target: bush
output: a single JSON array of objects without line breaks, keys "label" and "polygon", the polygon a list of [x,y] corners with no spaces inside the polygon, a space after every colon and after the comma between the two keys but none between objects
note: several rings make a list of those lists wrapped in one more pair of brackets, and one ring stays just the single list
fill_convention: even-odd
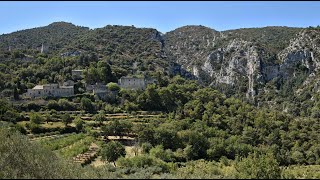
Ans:
[{"label": "bush", "polygon": [[162,145],[157,145],[157,146],[151,149],[150,151],[150,155],[160,159],[166,162],[172,161],[174,160],[173,157],[173,153],[170,149],[164,150]]},{"label": "bush", "polygon": [[42,116],[40,114],[32,112],[30,115],[30,119],[31,123],[37,124],[41,124],[44,120]]},{"label": "bush", "polygon": [[253,154],[249,154],[248,158],[243,158],[239,161],[239,159],[237,159],[238,162],[236,162],[235,167],[237,171],[236,177],[238,178],[245,179],[273,179],[277,179],[281,178],[281,170],[279,164],[272,153],[269,153],[260,155],[255,152]]},{"label": "bush", "polygon": [[57,101],[53,100],[50,100],[47,105],[47,109],[52,110],[52,109],[58,111],[62,110],[61,109],[61,108]]},{"label": "bush", "polygon": [[149,152],[152,147],[152,145],[150,143],[146,142],[141,144],[142,152],[143,153],[148,154],[146,153],[150,153]]},{"label": "bush", "polygon": [[21,125],[19,124],[15,124],[15,128],[21,133],[23,134],[27,134],[27,132],[25,128]]},{"label": "bush", "polygon": [[170,165],[161,160],[147,155],[139,155],[131,158],[126,158],[122,157],[117,160],[117,163],[116,161],[117,166],[122,167],[141,168],[154,167],[158,167],[162,168],[162,172],[168,172],[170,169]]},{"label": "bush", "polygon": [[107,84],[107,88],[111,91],[119,91],[120,89],[120,88],[117,83],[115,83],[111,82]]}]

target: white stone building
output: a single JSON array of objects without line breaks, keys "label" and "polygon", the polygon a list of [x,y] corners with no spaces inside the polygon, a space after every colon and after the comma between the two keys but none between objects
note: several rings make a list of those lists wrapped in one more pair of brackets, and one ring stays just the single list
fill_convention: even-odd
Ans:
[{"label": "white stone building", "polygon": [[127,89],[140,90],[144,90],[147,86],[149,84],[156,83],[156,80],[152,78],[138,77],[121,77],[118,81],[118,85],[122,88]]},{"label": "white stone building", "polygon": [[65,97],[74,95],[74,86],[60,86],[57,84],[46,84],[44,85],[37,85],[33,88],[32,89],[28,89],[27,93],[25,93],[25,96],[28,97],[32,98],[41,97],[46,97],[50,96],[55,97]]}]

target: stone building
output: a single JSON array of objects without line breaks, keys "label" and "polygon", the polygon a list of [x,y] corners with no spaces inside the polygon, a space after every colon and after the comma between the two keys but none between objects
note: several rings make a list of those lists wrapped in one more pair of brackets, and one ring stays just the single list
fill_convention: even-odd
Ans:
[{"label": "stone building", "polygon": [[83,77],[83,70],[72,70],[72,77],[76,79],[82,79]]},{"label": "stone building", "polygon": [[126,89],[143,90],[147,87],[148,84],[156,83],[156,79],[152,78],[138,77],[121,77],[118,81],[118,85],[122,88]]},{"label": "stone building", "polygon": [[31,98],[42,97],[46,97],[50,96],[55,97],[65,97],[74,95],[74,86],[60,86],[57,84],[47,84],[43,85],[37,85],[33,88],[32,89],[28,89],[27,93],[23,94],[27,97]]},{"label": "stone building", "polygon": [[86,84],[86,91],[89,93],[91,93],[97,97],[98,99],[106,101],[109,100],[115,100],[117,93],[117,92],[110,91],[105,84],[101,83],[97,83],[95,84]]},{"label": "stone building", "polygon": [[75,82],[71,80],[68,80],[64,82],[63,85],[64,86],[74,86]]},{"label": "stone building", "polygon": [[117,93],[118,92],[110,91],[110,90],[106,88],[102,89],[96,88],[97,89],[93,89],[93,93],[98,99],[106,101],[110,100],[113,101],[115,100]]},{"label": "stone building", "polygon": [[104,91],[106,89],[106,85],[102,83],[96,83],[94,84],[85,84],[86,90],[86,92],[91,93],[93,93],[95,91]]}]

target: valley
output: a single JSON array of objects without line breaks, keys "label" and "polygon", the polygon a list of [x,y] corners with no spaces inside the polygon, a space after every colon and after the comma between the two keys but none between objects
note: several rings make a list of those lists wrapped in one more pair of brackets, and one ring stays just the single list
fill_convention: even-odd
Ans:
[{"label": "valley", "polygon": [[164,34],[155,29],[113,25],[92,29],[63,22],[55,22],[46,26],[0,35],[0,136],[6,138],[0,138],[0,178],[181,178],[320,178],[320,135],[319,57],[320,47],[320,27],[303,28],[283,27],[245,28],[220,32],[204,26],[184,26]]}]

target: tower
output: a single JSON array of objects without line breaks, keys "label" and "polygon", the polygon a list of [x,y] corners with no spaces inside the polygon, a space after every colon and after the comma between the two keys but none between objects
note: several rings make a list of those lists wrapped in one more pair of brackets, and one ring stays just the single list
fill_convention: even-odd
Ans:
[{"label": "tower", "polygon": [[41,53],[44,53],[44,46],[42,42]]}]

